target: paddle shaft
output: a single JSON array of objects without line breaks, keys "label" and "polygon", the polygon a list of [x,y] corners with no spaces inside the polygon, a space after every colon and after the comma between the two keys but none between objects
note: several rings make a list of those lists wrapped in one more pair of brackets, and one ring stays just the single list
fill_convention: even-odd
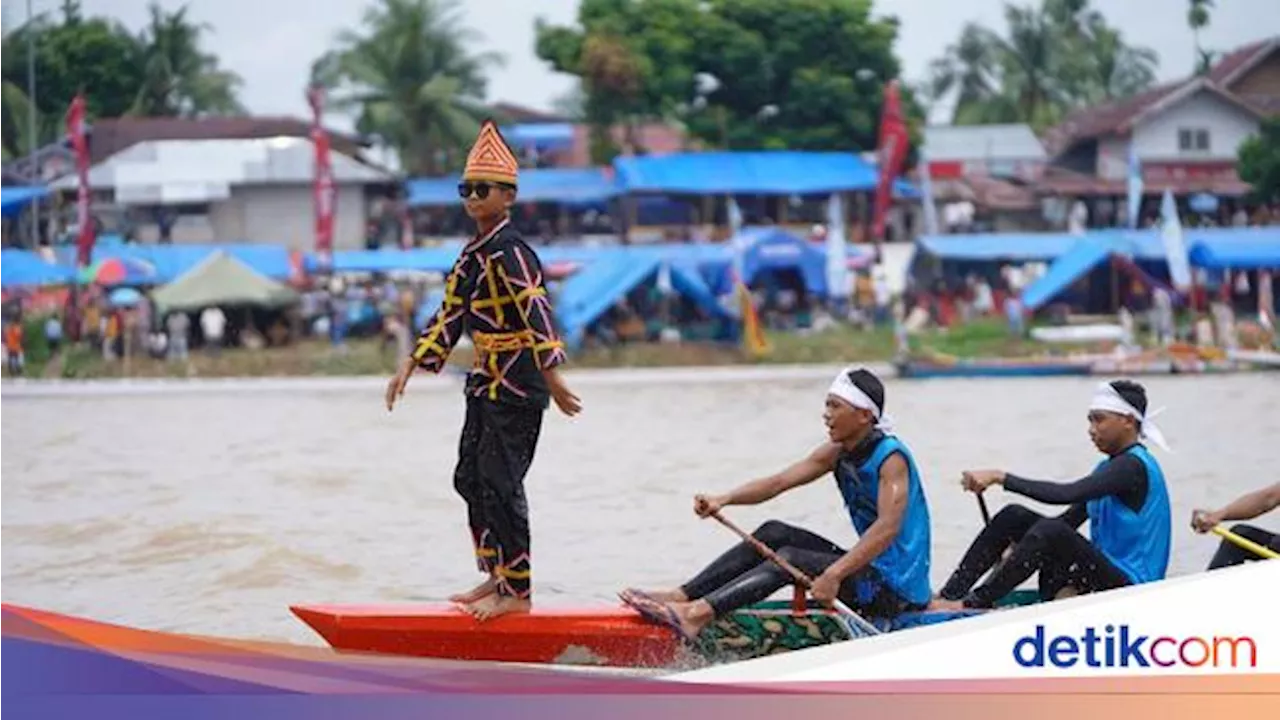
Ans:
[{"label": "paddle shaft", "polygon": [[990,525],[991,517],[983,493],[977,493],[976,497],[984,523],[984,525]]},{"label": "paddle shaft", "polygon": [[1268,548],[1240,536],[1221,526],[1214,526],[1211,531],[1230,542],[1261,557],[1269,559],[1280,559],[1280,554]]},{"label": "paddle shaft", "polygon": [[[731,521],[724,517],[718,511],[711,513],[712,517],[736,534],[764,557],[779,566],[793,576],[806,590],[812,587],[813,581],[809,576],[788,562],[761,541],[744,531]],[[838,598],[833,598],[832,603],[836,609],[847,615],[865,631],[874,634],[879,634],[879,630],[872,625]]]}]

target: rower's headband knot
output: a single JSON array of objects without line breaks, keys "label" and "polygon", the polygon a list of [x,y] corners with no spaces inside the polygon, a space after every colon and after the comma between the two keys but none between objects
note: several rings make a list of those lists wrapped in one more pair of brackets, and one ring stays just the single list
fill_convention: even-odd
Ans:
[{"label": "rower's headband knot", "polygon": [[1167,452],[1172,452],[1162,432],[1153,421],[1154,417],[1163,412],[1163,408],[1147,413],[1140,411],[1117,391],[1112,384],[1103,382],[1097,387],[1088,409],[1112,412],[1133,417],[1138,421],[1140,438],[1149,440]]}]

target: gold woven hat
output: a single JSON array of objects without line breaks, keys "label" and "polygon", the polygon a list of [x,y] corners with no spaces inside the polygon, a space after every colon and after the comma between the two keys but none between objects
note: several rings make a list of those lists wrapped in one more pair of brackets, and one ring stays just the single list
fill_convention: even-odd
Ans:
[{"label": "gold woven hat", "polygon": [[516,185],[519,164],[515,155],[510,149],[500,133],[496,124],[491,120],[486,120],[481,126],[478,137],[468,155],[463,175],[463,181],[484,181]]}]

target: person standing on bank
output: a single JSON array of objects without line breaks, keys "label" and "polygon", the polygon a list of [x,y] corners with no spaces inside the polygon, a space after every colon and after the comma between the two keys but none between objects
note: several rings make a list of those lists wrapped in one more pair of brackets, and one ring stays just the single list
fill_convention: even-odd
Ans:
[{"label": "person standing on bank", "polygon": [[468,332],[475,349],[475,363],[465,382],[466,412],[454,475],[455,490],[465,499],[477,565],[487,578],[472,590],[449,597],[480,620],[530,610],[532,589],[529,516],[523,482],[535,454],[543,418],[550,399],[569,417],[580,413],[581,403],[556,370],[566,359],[563,343],[557,335],[539,258],[510,222],[510,209],[516,199],[518,162],[492,121],[485,121],[467,160],[459,190],[467,215],[477,223],[477,234],[465,246],[446,279],[444,300],[418,339],[415,349],[388,383],[385,399],[389,412],[404,392],[409,379],[418,367],[439,374],[462,332]]}]

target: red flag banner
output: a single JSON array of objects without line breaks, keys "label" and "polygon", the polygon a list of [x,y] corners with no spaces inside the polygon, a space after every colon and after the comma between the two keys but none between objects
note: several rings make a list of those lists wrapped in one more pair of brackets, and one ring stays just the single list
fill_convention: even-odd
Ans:
[{"label": "red flag banner", "polygon": [[898,80],[893,80],[886,87],[880,128],[878,149],[879,175],[874,205],[873,224],[873,236],[877,244],[883,240],[887,213],[892,199],[893,183],[901,172],[907,154],[909,143],[908,130],[902,114]]},{"label": "red flag banner", "polygon": [[311,134],[315,151],[314,178],[315,240],[315,249],[323,265],[327,266],[331,258],[333,239],[336,187],[330,160],[330,145],[328,135],[322,124],[324,97],[322,88],[312,86],[307,93],[307,98],[313,112],[313,122]]},{"label": "red flag banner", "polygon": [[85,130],[86,102],[83,94],[78,94],[73,100],[65,116],[66,127],[74,152],[78,178],[77,211],[78,234],[77,241],[77,265],[83,267],[90,265],[95,236],[90,216],[89,155]]}]

